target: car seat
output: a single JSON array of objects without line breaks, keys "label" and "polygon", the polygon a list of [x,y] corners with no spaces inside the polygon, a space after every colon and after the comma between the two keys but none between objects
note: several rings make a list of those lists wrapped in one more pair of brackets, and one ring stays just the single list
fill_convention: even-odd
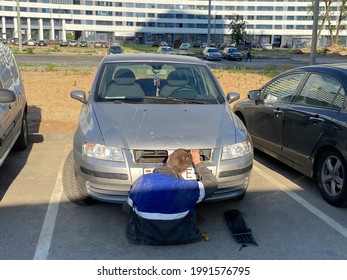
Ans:
[{"label": "car seat", "polygon": [[144,93],[140,85],[136,83],[135,75],[134,74],[131,70],[127,69],[120,69],[115,73],[113,81],[110,82],[106,89],[106,92],[105,97],[108,98],[116,97],[121,98],[139,98],[144,97]]},{"label": "car seat", "polygon": [[[187,76],[182,73],[178,71],[171,71],[168,76],[166,83],[163,87],[160,92],[160,96],[168,97],[166,96],[168,96],[180,98],[184,97],[187,98],[195,98],[197,94],[196,90],[189,86]],[[182,91],[178,90],[182,88]]]}]

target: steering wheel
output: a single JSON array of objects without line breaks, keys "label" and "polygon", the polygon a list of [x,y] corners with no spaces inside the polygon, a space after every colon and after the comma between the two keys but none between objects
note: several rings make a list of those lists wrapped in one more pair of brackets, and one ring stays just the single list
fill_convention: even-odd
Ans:
[{"label": "steering wheel", "polygon": [[178,88],[173,91],[170,95],[170,97],[181,98],[194,99],[196,96],[197,95],[195,90],[192,88],[188,86],[183,87],[179,88]]}]

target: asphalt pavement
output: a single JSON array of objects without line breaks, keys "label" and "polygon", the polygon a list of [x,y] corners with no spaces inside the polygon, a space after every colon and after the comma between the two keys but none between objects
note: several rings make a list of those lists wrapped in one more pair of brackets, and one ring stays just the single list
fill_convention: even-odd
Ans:
[{"label": "asphalt pavement", "polygon": [[[61,55],[33,55],[17,54],[15,56],[19,66],[27,68],[47,67],[49,65],[53,65],[58,68],[70,67],[97,68],[103,57],[101,56],[75,56],[71,55],[67,56]],[[294,55],[290,57],[256,57],[251,60],[253,61],[231,61],[223,59],[220,61],[207,61],[211,68],[216,68],[245,67],[256,69],[261,69],[271,67],[296,67],[305,66],[310,64],[310,58],[305,55]],[[345,63],[347,62],[346,58],[342,57],[320,56],[316,58],[316,64]]]},{"label": "asphalt pavement", "polygon": [[[3,195],[0,205],[0,260],[190,260],[329,260],[347,260],[347,230],[346,209],[332,207],[323,200],[314,181],[304,176],[261,153],[256,153],[249,189],[244,199],[240,201],[228,201],[213,203],[203,203],[198,206],[198,224],[201,230],[209,236],[209,240],[187,245],[154,247],[133,245],[125,238],[126,215],[118,204],[100,203],[96,205],[85,207],[74,204],[67,199],[62,190],[61,173],[65,158],[71,147],[72,135],[58,135],[51,134],[32,137],[33,142],[25,152],[12,151],[0,170],[0,191]],[[248,243],[246,247],[236,241],[224,220],[223,213],[231,209],[239,209],[259,246]]]}]

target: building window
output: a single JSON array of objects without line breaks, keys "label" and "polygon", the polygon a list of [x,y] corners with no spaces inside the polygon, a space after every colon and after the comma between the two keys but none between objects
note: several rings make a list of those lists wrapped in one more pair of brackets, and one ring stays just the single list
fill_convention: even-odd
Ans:
[{"label": "building window", "polygon": [[273,17],[271,16],[257,16],[256,19],[259,20],[273,20]]},{"label": "building window", "polygon": [[225,10],[233,11],[235,8],[234,6],[225,6]]}]

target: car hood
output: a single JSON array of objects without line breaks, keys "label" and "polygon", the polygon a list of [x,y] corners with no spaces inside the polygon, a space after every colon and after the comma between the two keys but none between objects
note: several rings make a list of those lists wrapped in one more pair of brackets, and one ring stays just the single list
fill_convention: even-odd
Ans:
[{"label": "car hood", "polygon": [[101,134],[106,145],[115,146],[132,149],[158,149],[163,148],[167,149],[186,148],[196,147],[197,148],[212,148],[234,143],[237,136],[235,133],[235,116],[230,109],[229,104],[211,105],[200,105],[196,104],[184,105],[155,105],[113,104],[106,104],[96,103],[94,107],[94,116],[99,126]]}]

